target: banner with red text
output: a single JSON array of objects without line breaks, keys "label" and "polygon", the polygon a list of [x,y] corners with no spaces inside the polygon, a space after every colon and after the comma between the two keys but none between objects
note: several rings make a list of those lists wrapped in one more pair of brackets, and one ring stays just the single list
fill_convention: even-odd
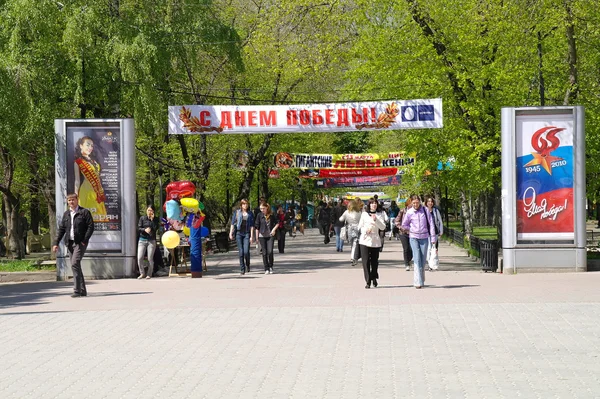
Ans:
[{"label": "banner with red text", "polygon": [[275,105],[213,106],[191,105],[169,107],[169,134],[277,133],[332,132],[370,130],[383,130],[437,128],[443,127],[442,98],[435,99],[399,100],[364,102],[293,105]]},{"label": "banner with red text", "polygon": [[284,169],[298,168],[307,169],[369,169],[392,168],[402,169],[414,165],[415,161],[415,154],[407,154],[404,152],[392,152],[381,154],[302,154],[283,152],[279,152],[274,155],[274,167]]},{"label": "banner with red text", "polygon": [[517,219],[517,240],[574,240],[574,172],[573,121],[571,116],[552,115],[550,121],[546,116],[530,115],[516,117],[516,143]]},{"label": "banner with red text", "polygon": [[367,176],[390,176],[401,175],[404,170],[396,168],[373,168],[369,169],[315,169],[301,170],[298,177],[303,178],[310,178],[314,179],[319,178],[354,177]]}]

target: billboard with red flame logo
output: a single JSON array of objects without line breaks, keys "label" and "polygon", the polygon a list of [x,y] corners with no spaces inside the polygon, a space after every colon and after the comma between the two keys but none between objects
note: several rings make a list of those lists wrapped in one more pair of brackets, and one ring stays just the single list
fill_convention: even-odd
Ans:
[{"label": "billboard with red flame logo", "polygon": [[516,118],[516,178],[517,242],[528,242],[534,240],[574,240],[574,145],[574,131],[573,120],[571,116],[553,115],[550,119],[536,115],[521,115]]}]

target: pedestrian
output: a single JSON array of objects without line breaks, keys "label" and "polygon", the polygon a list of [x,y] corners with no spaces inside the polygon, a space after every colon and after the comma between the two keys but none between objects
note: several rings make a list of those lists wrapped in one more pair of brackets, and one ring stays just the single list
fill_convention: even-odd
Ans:
[{"label": "pedestrian", "polygon": [[291,229],[289,221],[289,208],[287,213],[284,213],[282,205],[278,206],[276,215],[277,221],[277,233],[276,235],[278,243],[278,253],[284,253],[285,247],[285,240],[288,229],[291,233]]},{"label": "pedestrian", "polygon": [[240,267],[240,275],[244,275],[246,272],[250,272],[250,246],[253,242],[255,216],[250,210],[249,204],[246,199],[242,199],[239,204],[239,208],[233,212],[231,219],[231,224],[229,238],[231,241],[235,238],[238,248]]},{"label": "pedestrian", "polygon": [[410,271],[410,263],[413,258],[413,254],[409,238],[409,232],[402,227],[402,223],[411,204],[410,197],[405,203],[404,209],[400,210],[394,221],[396,227],[398,228],[399,232],[398,236],[403,248],[403,255],[405,267],[406,271]]},{"label": "pedestrian", "polygon": [[356,266],[360,249],[358,242],[359,233],[358,224],[361,218],[363,201],[359,199],[354,199],[348,203],[348,208],[339,219],[339,221],[343,222],[346,227],[346,232],[350,245],[351,250],[350,253],[351,265]]},{"label": "pedestrian", "polygon": [[270,205],[264,201],[260,206],[261,211],[255,221],[255,229],[261,249],[265,274],[273,274],[273,264],[274,260],[273,255],[274,237],[278,228],[278,222],[276,217],[272,215],[272,211]]},{"label": "pedestrian", "polygon": [[29,228],[28,221],[25,215],[25,211],[20,211],[18,220],[17,231],[19,239],[19,250],[23,256],[27,254],[27,236]]},{"label": "pedestrian", "polygon": [[378,202],[373,198],[369,199],[366,212],[362,212],[358,227],[360,234],[359,241],[363,268],[366,284],[365,288],[369,289],[372,283],[374,287],[378,287],[378,262],[380,250],[382,242],[380,232],[385,230],[386,227],[383,212],[378,212]]},{"label": "pedestrian", "polygon": [[323,203],[323,206],[319,214],[319,222],[322,227],[324,236],[324,244],[328,244],[330,241],[330,232],[332,228],[331,222],[332,218],[332,206],[331,202]]},{"label": "pedestrian", "polygon": [[[267,200],[262,195],[259,199],[257,207],[254,210],[254,221],[256,221],[261,212],[260,209],[260,205]],[[258,239],[254,242],[256,243],[256,248],[262,256],[262,251],[260,248],[259,244]]]},{"label": "pedestrian", "polygon": [[435,232],[434,224],[431,215],[426,208],[421,205],[420,197],[417,195],[411,195],[411,207],[407,212],[402,223],[402,228],[409,230],[410,244],[412,249],[414,261],[414,286],[418,289],[424,287],[425,280],[424,265],[426,261],[429,242],[435,243],[437,239]]},{"label": "pedestrian", "polygon": [[[146,206],[146,215],[141,216],[138,222],[138,229],[139,235],[137,253],[137,261],[140,274],[138,279],[149,279],[152,277],[154,270],[154,254],[157,247],[156,240],[156,235],[159,225],[158,217],[155,216],[155,208],[151,205]],[[149,265],[147,273],[145,271],[143,260],[146,253]]]},{"label": "pedestrian", "polygon": [[389,240],[390,240],[394,237],[398,238],[397,237],[397,230],[398,230],[395,224],[395,219],[399,213],[401,211],[400,210],[396,202],[397,201],[392,201],[389,210],[388,209],[389,215],[390,229]]},{"label": "pedestrian", "polygon": [[67,202],[69,209],[64,213],[58,229],[56,238],[53,243],[52,251],[57,253],[59,243],[65,235],[68,250],[70,257],[71,267],[73,272],[74,290],[72,297],[80,297],[87,296],[87,292],[84,278],[81,266],[81,261],[89,244],[89,240],[94,232],[94,224],[92,216],[89,210],[79,207],[77,194],[72,193],[67,195]]},{"label": "pedestrian", "polygon": [[296,218],[298,222],[298,227],[302,235],[304,235],[304,232],[305,226],[308,220],[308,209],[306,203],[301,203],[299,211],[297,213]]},{"label": "pedestrian", "polygon": [[289,206],[287,211],[285,214],[285,228],[284,233],[288,231],[289,231],[290,238],[291,237],[295,238],[296,236],[296,223],[295,225],[296,217],[296,213],[293,207],[294,206]]},{"label": "pedestrian", "polygon": [[341,236],[341,230],[343,226],[344,228],[345,222],[340,218],[345,212],[346,210],[341,201],[338,201],[332,210],[332,221],[333,227],[336,237],[336,252],[343,252],[344,241]]},{"label": "pedestrian", "polygon": [[[431,243],[431,250],[435,249],[437,252],[439,245],[439,239],[443,234],[443,222],[441,214],[439,210],[435,205],[435,201],[433,197],[427,197],[425,201],[426,206],[431,215],[433,222],[435,230],[436,237],[436,241]],[[433,270],[428,264],[428,270],[433,272]]]}]

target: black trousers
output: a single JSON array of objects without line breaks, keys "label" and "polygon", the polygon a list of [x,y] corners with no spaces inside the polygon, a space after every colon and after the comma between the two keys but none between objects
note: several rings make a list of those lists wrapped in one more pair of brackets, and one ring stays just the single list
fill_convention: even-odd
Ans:
[{"label": "black trousers", "polygon": [[274,237],[259,237],[259,241],[262,251],[264,270],[268,270],[273,267],[274,257],[273,255]]},{"label": "black trousers", "polygon": [[285,248],[286,230],[285,228],[281,228],[277,230],[278,252],[280,253],[284,253]]},{"label": "black trousers", "polygon": [[411,248],[409,240],[409,236],[404,234],[400,233],[399,237],[403,248],[403,252],[404,262],[405,266],[409,266],[409,262],[412,260],[413,256],[412,248]]},{"label": "black trousers", "polygon": [[364,274],[365,281],[367,284],[371,284],[371,281],[379,278],[378,271],[378,263],[380,251],[380,247],[369,247],[364,245],[360,245],[361,255]]},{"label": "black trousers", "polygon": [[81,266],[81,260],[85,254],[86,246],[80,243],[76,245],[73,241],[69,240],[67,246],[70,256],[71,268],[72,268],[74,284],[74,293],[81,294],[87,294],[85,282]]}]

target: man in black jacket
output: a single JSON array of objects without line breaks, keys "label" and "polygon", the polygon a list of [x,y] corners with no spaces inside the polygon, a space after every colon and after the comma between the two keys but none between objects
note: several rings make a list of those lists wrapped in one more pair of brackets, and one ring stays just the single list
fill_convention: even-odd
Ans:
[{"label": "man in black jacket", "polygon": [[58,252],[58,245],[65,234],[67,246],[69,252],[74,282],[74,292],[72,297],[78,297],[87,296],[87,292],[81,265],[81,260],[84,254],[94,230],[94,224],[92,216],[89,210],[78,206],[78,194],[70,194],[66,196],[69,209],[63,215],[52,250]]}]

